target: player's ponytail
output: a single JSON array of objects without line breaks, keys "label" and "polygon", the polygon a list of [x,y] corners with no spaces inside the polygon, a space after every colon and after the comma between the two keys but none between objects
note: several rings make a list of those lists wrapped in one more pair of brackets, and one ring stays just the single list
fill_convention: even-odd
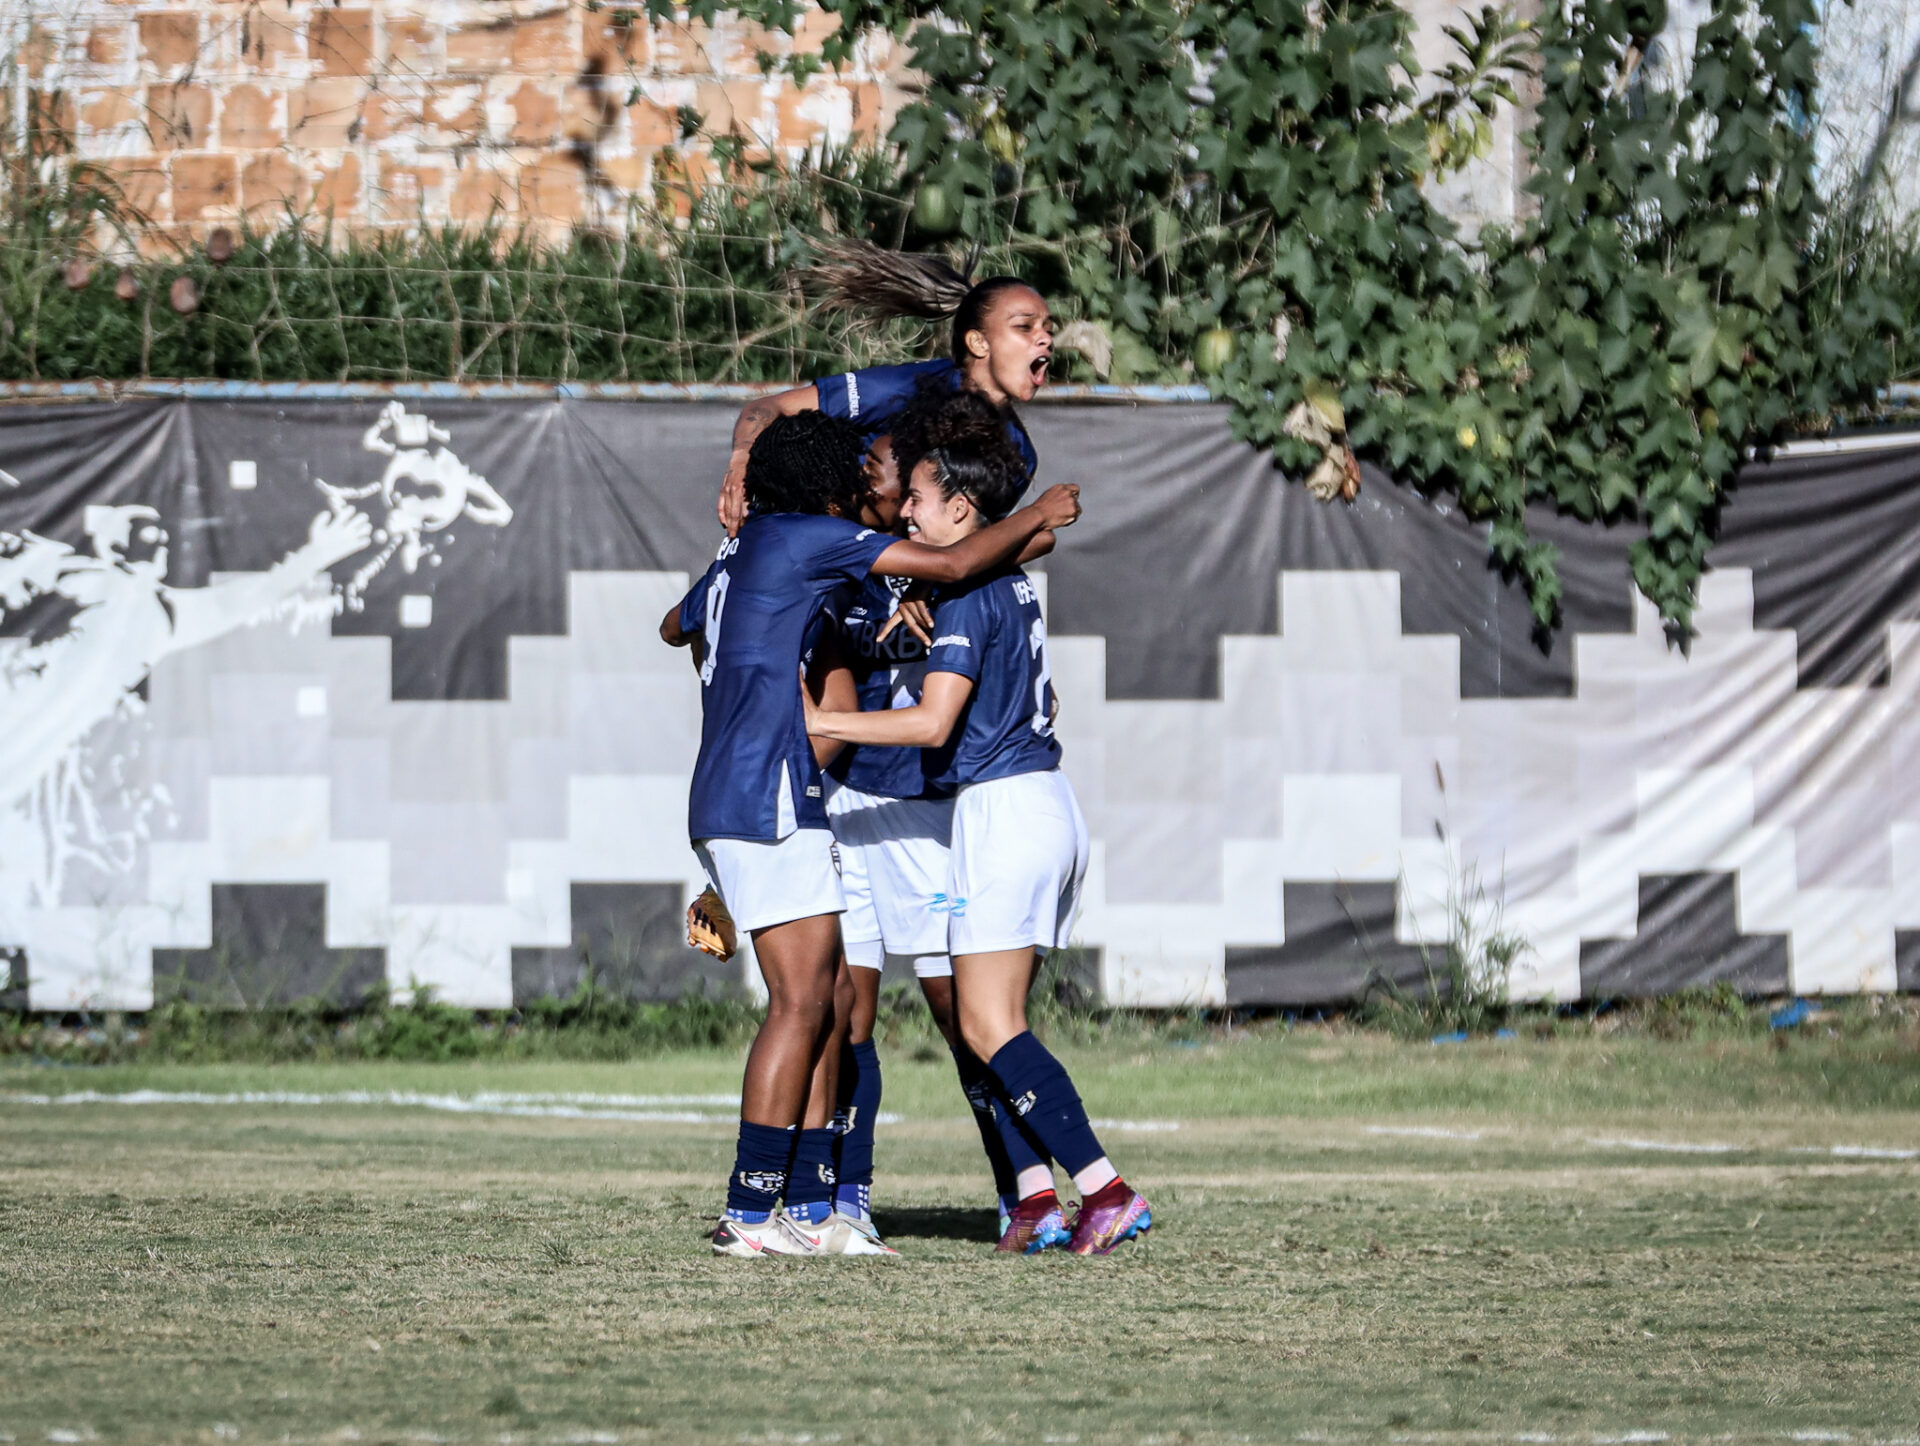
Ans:
[{"label": "player's ponytail", "polygon": [[972,252],[958,269],[934,254],[893,251],[861,239],[826,240],[817,244],[818,260],[801,275],[803,285],[820,296],[820,309],[852,312],[878,320],[913,318],[932,320],[951,319],[950,351],[956,362],[968,360],[965,338],[970,331],[981,329],[994,300],[1007,290],[1029,288],[1029,284],[1013,276],[992,276],[976,282],[972,276],[980,254]]}]

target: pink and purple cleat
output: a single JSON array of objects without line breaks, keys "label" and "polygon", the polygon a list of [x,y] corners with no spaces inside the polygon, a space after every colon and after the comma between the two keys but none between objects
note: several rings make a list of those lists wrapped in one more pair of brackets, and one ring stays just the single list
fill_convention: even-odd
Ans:
[{"label": "pink and purple cleat", "polygon": [[1017,1204],[1009,1215],[996,1248],[997,1253],[1017,1253],[1030,1255],[1068,1243],[1070,1236],[1064,1215],[1054,1194],[1050,1191]]},{"label": "pink and purple cleat", "polygon": [[1102,1255],[1110,1253],[1124,1242],[1144,1236],[1152,1227],[1153,1219],[1148,1202],[1137,1191],[1124,1189],[1115,1191],[1103,1190],[1083,1201],[1077,1212],[1066,1248],[1071,1254]]}]

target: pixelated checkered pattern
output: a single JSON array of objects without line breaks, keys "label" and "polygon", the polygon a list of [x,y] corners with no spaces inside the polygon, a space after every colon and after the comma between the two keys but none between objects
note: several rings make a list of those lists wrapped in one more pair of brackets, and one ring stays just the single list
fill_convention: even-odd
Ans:
[{"label": "pixelated checkered pattern", "polygon": [[[1750,574],[1730,569],[1707,578],[1690,655],[1673,648],[1644,602],[1630,634],[1575,637],[1571,698],[1461,698],[1458,639],[1404,634],[1395,572],[1283,572],[1278,635],[1222,638],[1219,700],[1109,701],[1103,638],[1055,635],[1051,644],[1066,761],[1095,838],[1079,939],[1098,951],[1107,998],[1136,1005],[1224,1004],[1231,958],[1280,960],[1316,886],[1367,899],[1382,958],[1444,941],[1462,899],[1493,911],[1528,942],[1511,981],[1517,996],[1578,997],[1584,962],[1633,956],[1650,878],[1707,874],[1729,880],[1733,930],[1784,956],[1794,991],[1847,993],[1896,987],[1896,934],[1920,926],[1920,679],[1913,623],[1891,624],[1891,678],[1885,685],[1797,690],[1793,634],[1753,629]],[[150,678],[146,717],[111,724],[130,733],[123,753],[171,805],[130,869],[71,871],[58,909],[14,910],[34,1008],[146,1007],[155,987],[155,960],[212,957],[215,886],[322,885],[326,951],[381,950],[391,985],[430,984],[447,1000],[494,1008],[513,1003],[515,974],[575,942],[577,890],[590,883],[671,886],[685,900],[703,881],[685,836],[686,789],[700,727],[697,680],[685,656],[657,642],[656,622],[688,585],[682,572],[573,573],[566,636],[511,639],[505,701],[393,701],[386,640],[264,623],[162,661]]]}]

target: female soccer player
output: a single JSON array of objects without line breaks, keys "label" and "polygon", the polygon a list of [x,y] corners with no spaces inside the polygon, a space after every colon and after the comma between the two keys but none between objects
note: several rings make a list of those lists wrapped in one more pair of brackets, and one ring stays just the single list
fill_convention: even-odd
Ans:
[{"label": "female soccer player", "polygon": [[[950,1044],[994,1175],[1003,1233],[1017,1197],[1012,1163],[994,1118],[987,1070],[966,1048],[955,1029],[946,911],[953,798],[951,791],[928,783],[920,749],[846,746],[828,765],[827,813],[837,842],[847,905],[841,933],[847,962],[845,1007],[835,1011],[846,1046],[836,1054],[840,1137],[835,1201],[838,1211],[860,1228],[871,1228],[874,1126],[882,1095],[880,1061],[871,1036],[886,955],[910,959],[939,1029]],[[813,695],[823,706],[880,709],[918,704],[931,635],[886,628],[901,599],[895,580],[870,578],[836,607],[834,636],[815,654],[816,668],[846,667],[845,700],[829,704],[817,685]],[[861,521],[893,531],[903,501],[895,445],[918,455],[934,444],[1006,451],[998,413],[978,397],[935,382],[923,384],[893,423],[895,432],[869,445]],[[1053,534],[1044,532],[1020,554],[1023,562],[1052,550]],[[816,751],[842,746],[816,739]]]},{"label": "female soccer player", "polygon": [[[1069,1076],[1026,1027],[1025,1002],[1041,954],[1068,942],[1089,847],[1085,825],[1070,785],[1060,770],[1045,633],[1035,590],[1017,566],[1007,566],[941,592],[920,704],[881,712],[824,711],[802,694],[810,734],[862,745],[915,746],[929,750],[932,782],[958,790],[953,822],[949,925],[960,1033],[975,1055],[986,1062],[1002,1103],[1074,1180],[1083,1198],[1069,1234],[1044,1163],[1019,1171],[1019,1201],[1000,1249],[1030,1252],[1064,1242],[1074,1253],[1103,1254],[1152,1227],[1148,1202],[1123,1181],[1100,1146]],[[904,514],[924,541],[952,546],[1001,524],[1024,480],[1013,456],[935,446],[924,458],[899,458],[912,471]]]},{"label": "female soccer player", "polygon": [[815,414],[784,417],[755,441],[746,474],[750,518],[661,627],[663,641],[678,647],[698,641],[704,722],[690,799],[690,836],[710,880],[739,928],[750,934],[769,995],[768,1014],[750,1052],[743,1086],[742,1123],[725,1216],[712,1239],[716,1254],[821,1254],[829,1245],[824,1231],[802,1228],[775,1209],[793,1176],[789,1205],[831,1196],[831,1131],[799,1131],[810,1083],[830,1026],[842,896],[823,804],[821,775],[807,736],[794,680],[828,594],[871,573],[953,583],[1009,560],[1034,534],[1070,524],[1078,514],[1076,489],[1060,486],[1003,523],[946,548],[885,535],[827,511],[857,490],[862,439],[846,422]]},{"label": "female soccer player", "polygon": [[717,506],[720,521],[732,534],[747,513],[743,474],[754,439],[778,416],[816,410],[853,422],[868,442],[886,433],[926,379],[981,395],[998,410],[1030,480],[1037,467],[1037,454],[1012,405],[1031,400],[1045,382],[1052,357],[1054,324],[1045,300],[1027,283],[1006,275],[976,281],[933,256],[891,251],[865,242],[849,241],[824,247],[825,262],[810,274],[827,292],[826,307],[860,312],[875,319],[910,317],[951,320],[949,358],[868,368],[822,378],[811,384],[757,399],[744,406],[735,424],[730,461]]}]

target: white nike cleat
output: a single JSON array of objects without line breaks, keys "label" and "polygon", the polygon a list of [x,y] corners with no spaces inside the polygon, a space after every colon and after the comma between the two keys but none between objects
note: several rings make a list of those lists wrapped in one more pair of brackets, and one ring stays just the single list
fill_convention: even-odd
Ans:
[{"label": "white nike cleat", "polygon": [[899,1252],[884,1242],[871,1222],[836,1211],[821,1227],[826,1233],[826,1253],[852,1256],[898,1256]]},{"label": "white nike cleat", "polygon": [[816,1256],[831,1253],[827,1247],[829,1222],[813,1225],[794,1216],[783,1207],[774,1216],[782,1225],[784,1233],[781,1253],[799,1256]]},{"label": "white nike cleat", "polygon": [[824,1253],[818,1231],[801,1233],[782,1211],[776,1210],[765,1222],[753,1223],[722,1219],[711,1238],[713,1254],[749,1259],[765,1255],[815,1255]]}]

